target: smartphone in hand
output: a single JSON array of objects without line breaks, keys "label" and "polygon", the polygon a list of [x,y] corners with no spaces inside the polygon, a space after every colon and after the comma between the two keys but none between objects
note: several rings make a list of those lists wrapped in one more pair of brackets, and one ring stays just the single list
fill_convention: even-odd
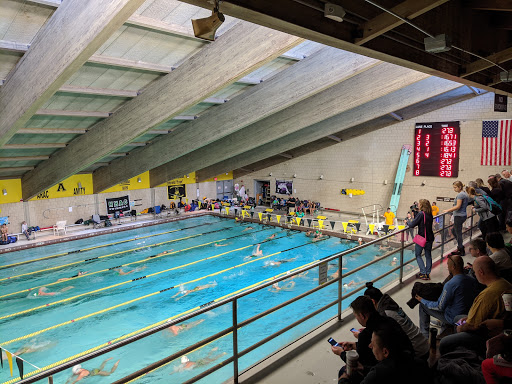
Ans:
[{"label": "smartphone in hand", "polygon": [[331,345],[336,347],[340,347],[339,343],[337,343],[332,337],[327,340]]},{"label": "smartphone in hand", "polygon": [[464,319],[459,320],[458,322],[454,323],[458,326],[462,325],[466,323],[466,320]]},{"label": "smartphone in hand", "polygon": [[349,331],[356,333],[360,333],[360,330],[353,328]]}]

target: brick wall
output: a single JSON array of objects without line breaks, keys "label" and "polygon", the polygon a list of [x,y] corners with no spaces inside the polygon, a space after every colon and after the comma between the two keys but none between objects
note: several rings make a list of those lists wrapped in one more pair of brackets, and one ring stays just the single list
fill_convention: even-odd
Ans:
[{"label": "brick wall", "polygon": [[[243,184],[252,186],[254,179],[271,180],[271,192],[275,194],[275,180],[294,180],[295,195],[301,199],[311,199],[322,202],[322,206],[348,211],[361,212],[360,207],[372,204],[381,204],[385,209],[389,204],[401,150],[402,144],[413,144],[415,122],[426,122],[460,121],[461,129],[459,175],[458,179],[465,183],[479,177],[486,180],[488,175],[501,171],[504,167],[480,166],[481,146],[481,128],[483,119],[501,119],[512,118],[512,104],[509,99],[508,113],[493,113],[494,94],[490,93],[391,126],[338,144],[316,152],[299,157],[245,176],[234,181]],[[406,174],[397,216],[403,217],[414,200],[426,198],[432,201],[438,196],[454,197],[452,186],[454,179],[446,179],[434,177],[412,176],[413,156],[409,156],[409,170]],[[341,188],[361,189],[366,191],[366,195],[349,197],[341,195]],[[441,209],[450,207],[450,203],[438,203]],[[426,180],[426,186],[421,186],[422,180]],[[349,182],[351,178],[355,179],[354,183]],[[325,176],[322,180],[318,179],[321,175]],[[385,180],[389,181],[387,185],[383,185]]]}]

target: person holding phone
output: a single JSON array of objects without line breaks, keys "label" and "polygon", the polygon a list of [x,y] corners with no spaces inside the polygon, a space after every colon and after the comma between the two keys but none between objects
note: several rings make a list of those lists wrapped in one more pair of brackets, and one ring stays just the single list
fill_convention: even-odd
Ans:
[{"label": "person holding phone", "polygon": [[[359,363],[363,366],[361,373],[363,377],[368,373],[373,366],[378,363],[370,347],[371,339],[374,329],[387,323],[391,327],[398,328],[397,333],[400,343],[414,355],[414,350],[409,339],[400,327],[396,321],[388,317],[383,316],[379,314],[370,298],[366,296],[359,296],[350,305],[356,319],[364,328],[359,334],[357,342],[346,341],[338,343],[338,346],[331,346],[332,352],[346,362],[346,351],[353,350],[357,350],[359,357]],[[345,372],[344,367],[338,372],[338,378],[342,377]]]}]

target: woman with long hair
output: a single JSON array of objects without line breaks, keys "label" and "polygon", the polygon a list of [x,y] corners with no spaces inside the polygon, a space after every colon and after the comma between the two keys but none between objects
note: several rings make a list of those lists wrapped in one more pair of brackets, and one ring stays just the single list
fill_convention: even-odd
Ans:
[{"label": "woman with long hair", "polygon": [[491,208],[489,203],[484,196],[476,192],[473,187],[466,187],[466,191],[469,197],[474,200],[474,209],[478,214],[480,218],[481,225],[479,225],[482,235],[483,239],[485,239],[487,233],[494,232],[499,232],[499,223],[497,217],[491,212]]},{"label": "woman with long hair", "polygon": [[479,178],[477,178],[476,180],[475,178],[476,185],[477,183],[477,188],[481,189],[482,190],[489,195],[490,194],[490,190],[484,183],[483,179]]},{"label": "woman with long hair", "polygon": [[[417,277],[423,280],[430,280],[430,276],[432,264],[432,259],[431,252],[434,239],[433,228],[432,230],[433,222],[432,209],[429,201],[425,199],[419,199],[419,212],[415,217],[410,226],[410,228],[418,227],[418,235],[425,238],[425,244],[423,247],[415,241],[415,254],[420,271]],[[422,254],[425,250],[425,254],[426,266],[423,261]]]},{"label": "woman with long hair", "polygon": [[452,228],[452,232],[455,237],[457,241],[457,250],[450,254],[465,256],[465,251],[463,243],[462,232],[463,225],[467,218],[467,213],[466,209],[469,202],[469,197],[465,191],[462,182],[457,181],[453,183],[453,188],[457,195],[454,202],[454,206],[449,209],[444,211],[443,213],[453,212],[454,224]]}]

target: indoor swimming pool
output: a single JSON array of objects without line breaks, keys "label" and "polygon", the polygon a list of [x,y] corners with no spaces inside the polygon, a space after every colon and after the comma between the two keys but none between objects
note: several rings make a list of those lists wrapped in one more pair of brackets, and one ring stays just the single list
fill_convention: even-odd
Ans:
[{"label": "indoor swimming pool", "polygon": [[[285,301],[318,285],[318,267],[305,274],[293,275],[294,270],[313,262],[354,247],[358,243],[333,237],[314,242],[301,231],[252,223],[237,223],[231,219],[207,215],[143,228],[3,254],[0,265],[0,346],[40,368],[67,361],[188,313],[210,302],[225,298],[289,272],[290,278],[273,288],[260,290],[239,299],[237,312],[239,322]],[[218,332],[229,327],[232,322],[232,306],[226,305],[85,363],[83,367],[95,373],[86,378],[88,383],[107,383],[112,382]],[[227,335],[136,380],[141,383],[181,383],[232,355],[233,340]],[[332,285],[240,329],[238,333],[239,350],[249,346],[337,298],[337,284]],[[316,326],[337,314],[335,306],[240,358],[239,364],[242,371]],[[352,275],[343,281],[345,294],[393,268],[392,255]],[[350,254],[343,259],[344,273],[360,266],[389,251],[371,246]],[[221,383],[233,376],[232,364],[227,365],[201,382]],[[4,360],[4,368],[0,372],[0,383],[13,383],[19,380],[15,363],[12,378]],[[54,383],[65,383],[73,374],[70,370],[54,375]],[[399,273],[393,273],[375,285],[382,286],[397,278]],[[336,261],[328,269],[329,276],[338,271]],[[405,251],[404,261],[414,258],[413,251]],[[36,369],[24,363],[25,375]],[[343,303],[343,309],[350,304],[349,300]],[[102,361],[111,358],[102,368]]]}]

